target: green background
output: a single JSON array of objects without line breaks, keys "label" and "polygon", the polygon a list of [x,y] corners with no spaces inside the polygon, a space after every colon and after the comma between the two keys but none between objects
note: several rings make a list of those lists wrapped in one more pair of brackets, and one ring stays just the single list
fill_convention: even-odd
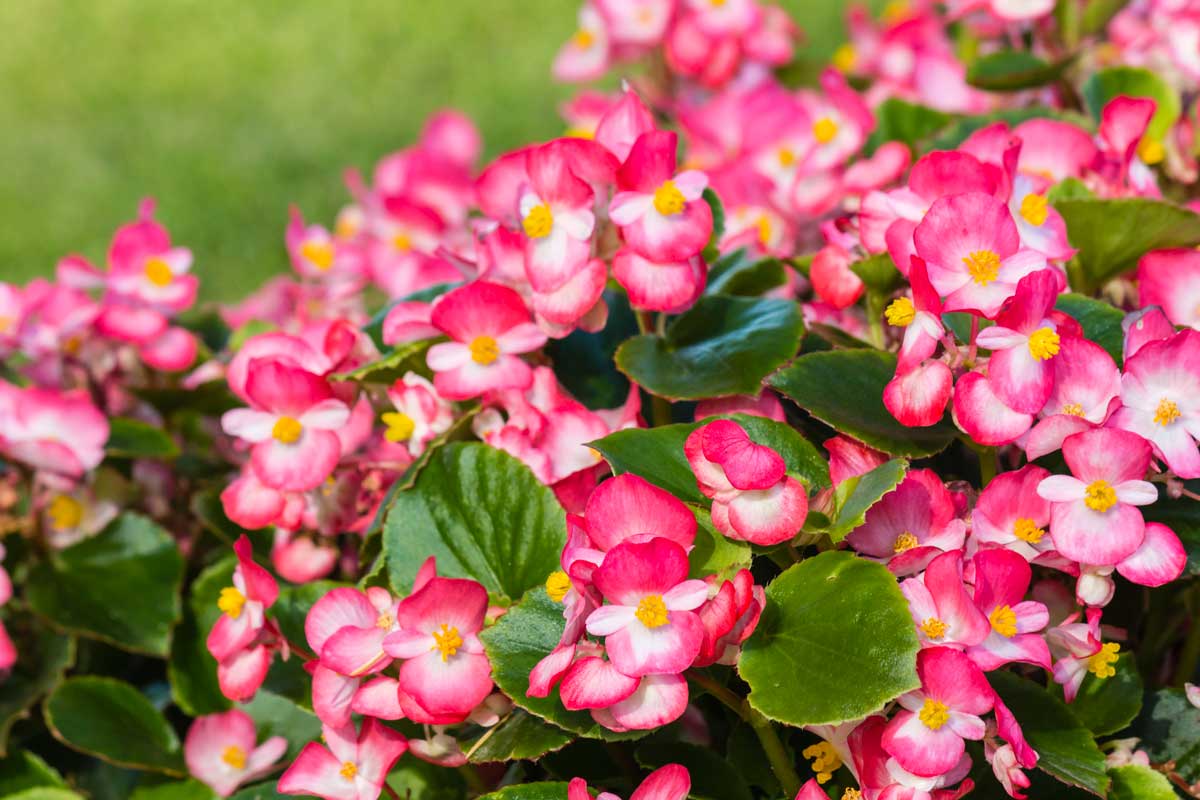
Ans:
[{"label": "green background", "polygon": [[[282,241],[288,203],[298,203],[310,218],[328,223],[346,198],[341,174],[348,165],[368,170],[378,157],[412,143],[428,113],[447,105],[461,108],[477,120],[489,155],[563,131],[556,108],[572,91],[550,80],[550,63],[561,42],[574,30],[579,0],[356,0],[346,3],[271,0],[26,0],[0,4],[0,156],[5,178],[0,184],[0,278],[14,282],[52,273],[57,258],[74,251],[100,260],[115,226],[133,217],[139,197],[153,195],[176,241],[194,248],[204,298],[233,300],[285,267]],[[784,2],[809,35],[800,56],[823,61],[842,36],[841,2]]]}]

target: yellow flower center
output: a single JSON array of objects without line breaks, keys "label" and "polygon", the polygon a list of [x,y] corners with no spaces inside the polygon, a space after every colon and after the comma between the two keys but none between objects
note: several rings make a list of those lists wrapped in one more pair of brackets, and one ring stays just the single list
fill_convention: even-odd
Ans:
[{"label": "yellow flower center", "polygon": [[272,431],[272,436],[278,441],[284,444],[293,444],[300,438],[303,429],[301,423],[295,418],[288,416],[280,416],[274,424]]},{"label": "yellow flower center", "polygon": [[1087,507],[1097,512],[1104,513],[1117,503],[1117,499],[1115,491],[1108,482],[1103,479],[1099,479],[1086,486],[1084,500]]},{"label": "yellow flower center", "polygon": [[236,587],[230,586],[221,589],[217,603],[218,609],[232,619],[238,619],[248,598]]},{"label": "yellow flower center", "polygon": [[1031,544],[1037,544],[1044,536],[1046,531],[1037,525],[1035,521],[1029,518],[1019,518],[1015,520],[1013,533],[1016,538]]},{"label": "yellow flower center", "polygon": [[395,617],[389,612],[385,611],[378,616],[375,625],[378,628],[386,630],[392,627],[395,622]]},{"label": "yellow flower center", "polygon": [[881,19],[888,24],[892,24],[901,21],[909,15],[910,9],[909,3],[905,0],[891,0],[885,7],[881,15]]},{"label": "yellow flower center", "polygon": [[357,766],[353,762],[347,761],[342,764],[342,765],[339,771],[340,774],[345,780],[350,781],[354,780],[358,772]]},{"label": "yellow flower center", "polygon": [[10,316],[0,315],[0,333],[5,333],[12,329],[15,323],[15,318]]},{"label": "yellow flower center", "polygon": [[595,42],[595,37],[590,31],[583,29],[578,29],[572,37],[572,42],[578,49],[585,50],[590,49]]},{"label": "yellow flower center", "polygon": [[761,245],[768,245],[772,237],[773,230],[771,220],[765,215],[758,217],[757,226],[758,240]]},{"label": "yellow flower center", "polygon": [[1029,351],[1036,360],[1044,361],[1058,354],[1060,349],[1060,337],[1057,332],[1047,327],[1042,327],[1033,332],[1029,337],[1028,342]]},{"label": "yellow flower center", "polygon": [[500,354],[498,344],[493,337],[484,335],[476,337],[469,345],[470,354],[473,361],[478,364],[483,365],[489,365],[496,361]]},{"label": "yellow flower center", "polygon": [[822,117],[814,122],[812,129],[812,134],[819,144],[825,144],[832,140],[838,133],[838,125],[834,120],[828,117]]},{"label": "yellow flower center", "polygon": [[527,236],[531,238],[542,238],[548,236],[553,226],[553,217],[548,205],[543,204],[533,207],[522,221],[523,228]]},{"label": "yellow flower center", "polygon": [[410,235],[404,232],[398,232],[392,238],[392,244],[395,250],[402,252],[409,252],[412,248],[412,239]]},{"label": "yellow flower center", "polygon": [[635,614],[638,620],[642,622],[645,626],[652,629],[667,624],[669,618],[667,609],[661,595],[648,595],[641,600]]},{"label": "yellow flower center", "polygon": [[1103,644],[1100,650],[1088,659],[1088,671],[1100,679],[1105,679],[1113,676],[1117,673],[1113,665],[1118,661],[1120,645],[1114,642]]},{"label": "yellow flower center", "polygon": [[816,775],[818,783],[823,784],[832,779],[832,774],[842,766],[842,761],[836,749],[830,743],[822,741],[805,748],[802,752],[802,756],[812,760],[812,770]]},{"label": "yellow flower center", "polygon": [[850,788],[846,788],[840,800],[862,800],[862,794],[858,789]]},{"label": "yellow flower center", "polygon": [[919,541],[916,536],[911,533],[906,531],[899,535],[894,542],[893,548],[894,552],[898,554],[919,546]]},{"label": "yellow flower center", "polygon": [[1158,404],[1153,419],[1154,423],[1164,427],[1179,419],[1181,413],[1176,403],[1170,399],[1162,398]]},{"label": "yellow flower center", "polygon": [[834,67],[841,72],[848,73],[854,69],[857,61],[857,52],[853,45],[849,43],[842,43],[835,51],[832,57],[832,62]]},{"label": "yellow flower center", "polygon": [[409,440],[415,431],[415,423],[410,416],[402,412],[387,412],[381,415],[381,420],[387,427],[384,435],[387,440],[394,443],[405,442]]},{"label": "yellow flower center", "polygon": [[907,297],[900,297],[891,302],[885,310],[885,316],[889,324],[898,327],[905,327],[911,324],[915,318],[916,311],[913,302]]},{"label": "yellow flower center", "polygon": [[356,221],[349,217],[343,217],[338,219],[335,225],[335,234],[338,238],[345,239],[353,238],[358,233],[359,227]]},{"label": "yellow flower center", "polygon": [[1139,144],[1137,151],[1139,157],[1146,165],[1154,165],[1163,161],[1166,155],[1165,148],[1162,142],[1156,139],[1149,137],[1145,137]]},{"label": "yellow flower center", "polygon": [[920,721],[928,728],[935,731],[938,730],[948,722],[949,716],[949,709],[945,704],[927,697],[919,714]]},{"label": "yellow flower center", "polygon": [[1084,411],[1080,403],[1068,403],[1063,406],[1060,413],[1071,416],[1082,417],[1084,416]]},{"label": "yellow flower center", "polygon": [[440,652],[443,663],[456,654],[457,649],[463,645],[463,641],[456,627],[449,626],[442,623],[441,629],[432,633],[436,643],[432,649]]},{"label": "yellow flower center", "polygon": [[996,252],[989,250],[977,250],[962,259],[967,268],[969,273],[978,285],[985,286],[998,278],[1001,260]]},{"label": "yellow flower center", "polygon": [[153,284],[160,287],[164,287],[170,284],[173,278],[172,272],[168,264],[162,259],[155,257],[151,257],[146,262],[144,268],[144,272],[147,279]]},{"label": "yellow flower center", "polygon": [[948,629],[947,623],[935,617],[930,617],[923,622],[918,628],[930,639],[940,639],[944,637]]},{"label": "yellow flower center", "polygon": [[672,180],[667,180],[654,191],[653,202],[655,209],[664,216],[671,216],[682,212],[686,204],[686,200],[681,192]]},{"label": "yellow flower center", "polygon": [[1016,614],[1010,606],[1006,605],[1002,605],[995,608],[989,615],[989,620],[994,631],[1006,638],[1011,638],[1017,634],[1017,625]]},{"label": "yellow flower center", "polygon": [[1026,195],[1023,199],[1020,206],[1020,214],[1025,221],[1034,226],[1040,226],[1044,224],[1048,215],[1048,202],[1044,195],[1031,193]]},{"label": "yellow flower center", "polygon": [[329,242],[309,241],[303,244],[300,249],[301,255],[319,270],[326,271],[331,267],[334,259],[334,248]]},{"label": "yellow flower center", "polygon": [[788,168],[794,165],[797,159],[794,151],[789,147],[783,147],[778,152],[777,156],[780,167]]},{"label": "yellow flower center", "polygon": [[247,755],[244,749],[236,745],[230,745],[223,749],[221,756],[222,761],[231,767],[237,770],[241,770],[245,769],[247,759]]},{"label": "yellow flower center", "polygon": [[53,498],[47,509],[47,513],[50,518],[52,526],[58,530],[72,529],[78,526],[82,521],[84,514],[84,507],[79,501],[69,495],[59,494]]},{"label": "yellow flower center", "polygon": [[556,602],[561,602],[571,588],[571,582],[569,577],[566,572],[559,570],[552,573],[547,579],[545,583],[546,592],[551,599]]}]

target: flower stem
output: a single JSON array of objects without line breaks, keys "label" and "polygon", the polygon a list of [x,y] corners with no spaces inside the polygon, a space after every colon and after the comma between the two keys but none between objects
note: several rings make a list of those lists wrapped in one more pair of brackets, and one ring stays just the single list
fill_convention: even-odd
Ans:
[{"label": "flower stem", "polygon": [[867,317],[870,341],[877,349],[883,349],[885,344],[884,330],[882,324],[882,317],[886,296],[872,291],[867,294]]}]

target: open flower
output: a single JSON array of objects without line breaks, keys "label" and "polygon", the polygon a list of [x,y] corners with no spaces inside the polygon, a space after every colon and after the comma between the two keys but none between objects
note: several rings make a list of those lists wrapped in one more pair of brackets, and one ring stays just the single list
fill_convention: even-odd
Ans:
[{"label": "open flower", "polygon": [[387,441],[405,445],[413,458],[420,455],[431,440],[448,430],[454,419],[453,406],[438,396],[434,387],[428,380],[410,371],[395,381],[386,394],[396,410],[382,413],[381,420],[386,427],[384,434]]},{"label": "open flower", "polygon": [[37,470],[76,478],[99,465],[104,456],[104,447],[109,435],[109,422],[84,391],[76,390],[64,392],[36,387],[18,388],[0,380],[0,451],[11,459],[25,463]]},{"label": "open flower", "polygon": [[989,671],[1014,661],[1035,664],[1049,670],[1051,666],[1049,649],[1039,633],[1049,622],[1049,611],[1043,603],[1024,599],[1032,578],[1032,571],[1027,561],[1017,553],[1002,548],[978,551],[973,560],[975,583],[974,604],[989,622],[990,630],[986,638],[968,649],[967,653],[982,670]]},{"label": "open flower", "polygon": [[592,187],[573,168],[584,171],[572,156],[576,153],[570,140],[558,139],[529,151],[526,160],[528,182],[519,190],[518,211],[521,226],[526,236],[526,267],[533,289],[540,291],[550,291],[560,288],[588,260],[595,219],[593,210],[594,194]]},{"label": "open flower", "polygon": [[356,732],[353,723],[338,727],[323,725],[323,743],[309,742],[280,778],[277,788],[283,794],[315,795],[328,800],[376,800],[381,793],[388,773],[407,748],[407,740],[403,734],[372,718],[366,718],[360,732]]},{"label": "open flower", "polygon": [[963,581],[962,550],[955,550],[941,554],[930,561],[923,574],[903,581],[900,587],[909,603],[909,610],[923,646],[947,646],[970,647],[981,643],[989,634],[989,620],[976,606]]},{"label": "open flower", "polygon": [[1058,274],[1048,269],[1032,273],[1019,280],[1012,302],[996,317],[996,324],[981,331],[976,339],[979,346],[992,350],[987,376],[992,390],[1003,403],[1015,411],[1032,414],[1041,410],[1051,395],[1054,375],[1053,360],[1060,352],[1060,335],[1054,322],[1047,318],[1056,301],[1060,286]]},{"label": "open flower", "polygon": [[[687,769],[679,764],[668,764],[651,773],[630,796],[629,800],[686,800],[691,790],[691,780]],[[592,800],[583,778],[574,778],[569,782],[567,800]],[[596,800],[621,800],[615,795],[608,792],[602,792],[596,796]]]},{"label": "open flower", "polygon": [[1019,554],[1028,561],[1033,561],[1054,548],[1048,533],[1051,503],[1037,494],[1037,485],[1051,474],[1041,467],[1030,464],[1020,469],[999,474],[981,492],[972,513],[972,532],[981,545],[1004,547]]},{"label": "open flower", "polygon": [[256,747],[257,736],[254,722],[248,714],[238,708],[225,712],[197,717],[189,728],[184,744],[184,755],[190,774],[210,787],[221,797],[228,797],[241,785],[268,774],[287,749],[287,740],[281,736],[272,736]]},{"label": "open flower", "polygon": [[1047,633],[1047,640],[1058,659],[1053,668],[1054,680],[1063,686],[1065,699],[1069,703],[1074,700],[1082,683],[1089,671],[1101,681],[1117,674],[1114,666],[1118,660],[1120,647],[1116,642],[1103,643],[1100,629],[1101,609],[1093,607],[1086,610],[1086,623],[1080,622],[1078,612]]},{"label": "open flower", "polygon": [[278,585],[267,570],[255,563],[249,539],[243,534],[233,546],[239,562],[232,576],[232,585],[221,590],[217,604],[222,613],[207,636],[207,648],[218,663],[218,680],[223,694],[230,699],[244,701],[253,696],[264,679],[269,666],[274,627],[264,614],[278,597]]},{"label": "open flower", "polygon": [[1200,251],[1183,248],[1148,252],[1140,259],[1137,274],[1140,306],[1144,307],[1156,305],[1161,307],[1173,324],[1200,330]]},{"label": "open flower", "polygon": [[1032,460],[1059,449],[1068,436],[1088,430],[1104,423],[1112,412],[1120,406],[1121,375],[1113,359],[1100,345],[1079,336],[1065,336],[1060,341],[1060,352],[1050,362],[1053,366],[1052,391],[1041,411],[1042,419],[1034,425],[1025,441],[1026,457]]},{"label": "open flower", "polygon": [[966,525],[958,516],[952,497],[936,474],[929,470],[911,470],[895,490],[887,494],[867,512],[864,524],[850,533],[846,540],[857,552],[886,562],[894,574],[909,575],[919,571],[941,553],[963,547],[966,535]]}]

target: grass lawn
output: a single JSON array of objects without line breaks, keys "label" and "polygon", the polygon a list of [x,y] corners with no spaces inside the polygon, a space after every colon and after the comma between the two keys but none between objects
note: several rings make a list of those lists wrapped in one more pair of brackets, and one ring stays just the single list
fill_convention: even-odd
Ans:
[{"label": "grass lawn", "polygon": [[[6,178],[0,186],[0,279],[18,281],[50,273],[57,258],[72,251],[100,260],[114,226],[133,217],[140,196],[157,196],[160,213],[178,242],[193,247],[205,298],[235,299],[284,266],[282,239],[288,204],[296,202],[313,218],[327,222],[345,198],[340,176],[347,165],[367,169],[381,155],[411,142],[429,111],[456,105],[476,118],[491,154],[562,130],[555,108],[571,91],[550,81],[549,64],[558,46],[573,29],[577,0],[362,0],[344,4],[303,0],[98,0],[31,0],[0,4],[0,26],[6,33],[0,61],[0,151]],[[810,35],[805,57],[825,58],[839,38],[841,3],[787,2]]]}]

